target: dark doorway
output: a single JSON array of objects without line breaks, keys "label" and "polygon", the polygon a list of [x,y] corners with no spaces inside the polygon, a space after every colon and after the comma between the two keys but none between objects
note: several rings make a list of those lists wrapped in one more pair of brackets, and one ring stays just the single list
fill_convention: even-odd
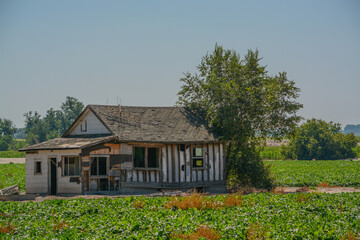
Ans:
[{"label": "dark doorway", "polygon": [[57,173],[56,158],[50,158],[50,190],[50,194],[52,195],[56,195],[57,193]]}]

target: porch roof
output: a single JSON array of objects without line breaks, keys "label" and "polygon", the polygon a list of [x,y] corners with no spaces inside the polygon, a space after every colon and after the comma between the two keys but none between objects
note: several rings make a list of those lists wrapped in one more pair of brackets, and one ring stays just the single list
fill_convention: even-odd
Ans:
[{"label": "porch roof", "polygon": [[116,136],[108,136],[101,135],[103,136],[95,135],[89,135],[87,136],[80,136],[82,137],[74,136],[69,136],[65,138],[64,137],[60,138],[56,138],[48,141],[33,145],[24,148],[18,151],[23,151],[46,150],[55,150],[76,149],[80,149],[98,144],[104,142],[116,139]]}]

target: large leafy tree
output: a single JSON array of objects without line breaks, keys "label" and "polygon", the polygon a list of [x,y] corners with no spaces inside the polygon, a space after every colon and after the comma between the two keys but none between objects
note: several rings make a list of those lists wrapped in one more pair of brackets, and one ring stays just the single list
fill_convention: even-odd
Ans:
[{"label": "large leafy tree", "polygon": [[71,124],[79,115],[82,111],[84,107],[83,103],[79,101],[75,97],[66,97],[66,101],[61,104],[60,110],[55,110],[52,108],[47,111],[46,116],[42,118],[40,114],[35,111],[34,113],[30,112],[24,114],[25,118],[25,126],[26,140],[28,144],[33,144],[41,142],[61,136],[67,129]]},{"label": "large leafy tree", "polygon": [[318,159],[329,160],[350,158],[354,158],[356,154],[353,149],[357,144],[357,140],[354,134],[342,134],[340,124],[331,122],[328,123],[322,120],[311,119],[296,128],[295,134],[293,134],[288,145],[283,147],[283,153],[287,158],[305,160]]},{"label": "large leafy tree", "polygon": [[16,130],[16,129],[12,121],[4,118],[0,118],[0,151],[8,150],[9,146],[10,146],[13,140],[13,135],[15,134]]},{"label": "large leafy tree", "polygon": [[77,98],[66,96],[66,101],[62,104],[60,108],[61,110],[59,117],[62,121],[61,126],[61,132],[64,133],[67,129],[76,119],[80,114],[84,108],[84,104],[76,99]]},{"label": "large leafy tree", "polygon": [[204,56],[201,62],[197,67],[198,73],[194,74],[188,73],[181,80],[183,84],[179,93],[178,103],[186,107],[197,114],[209,123],[209,125],[222,140],[228,142],[227,177],[229,187],[240,187],[246,185],[261,188],[272,188],[272,183],[269,173],[261,161],[258,153],[257,146],[264,141],[266,137],[271,136],[277,138],[283,137],[293,131],[300,119],[295,113],[303,106],[295,101],[300,91],[295,85],[294,81],[288,80],[285,71],[271,77],[266,70],[266,66],[261,66],[258,51],[249,50],[243,59],[233,50],[225,50],[222,46],[216,45],[214,51]]}]

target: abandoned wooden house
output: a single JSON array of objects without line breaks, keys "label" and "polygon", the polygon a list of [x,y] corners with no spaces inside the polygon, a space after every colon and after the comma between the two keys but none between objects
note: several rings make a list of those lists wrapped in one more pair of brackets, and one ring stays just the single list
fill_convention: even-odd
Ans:
[{"label": "abandoned wooden house", "polygon": [[26,147],[20,150],[26,152],[26,193],[33,193],[61,194],[66,193],[109,193],[113,191],[120,193],[147,193],[169,189],[173,190],[177,189],[182,190],[193,188],[200,188],[210,192],[226,192],[225,177],[225,143],[216,138],[202,121],[193,114],[180,107],[138,107],[95,105],[88,105],[62,137]]}]

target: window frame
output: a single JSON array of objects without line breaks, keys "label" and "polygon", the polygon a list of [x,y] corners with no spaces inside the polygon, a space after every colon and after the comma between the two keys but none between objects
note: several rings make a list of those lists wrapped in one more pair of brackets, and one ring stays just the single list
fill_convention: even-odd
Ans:
[{"label": "window frame", "polygon": [[[133,146],[133,157],[132,155],[133,161],[133,167],[135,170],[138,169],[155,170],[160,170],[161,168],[161,160],[160,162],[161,156],[161,147],[155,146]],[[135,164],[135,148],[144,148],[144,167],[137,167]],[[157,167],[149,167],[149,148],[153,148],[157,150]]]},{"label": "window frame", "polygon": [[87,132],[87,120],[83,120],[80,124],[80,131],[83,132]]},{"label": "window frame", "polygon": [[[109,155],[90,155],[90,164],[89,177],[98,177],[102,178],[103,177],[108,176],[109,168]],[[99,160],[97,160],[97,173],[98,174],[94,175],[91,173],[92,169],[92,163],[94,158],[105,158],[106,168],[106,174],[104,175],[100,175],[99,172]]]},{"label": "window frame", "polygon": [[[205,146],[195,146],[193,147],[192,148],[191,154],[192,164],[192,168],[199,169],[206,167],[204,165],[205,154],[204,147]],[[195,156],[194,152],[195,150],[195,153],[197,148],[201,149],[202,155],[203,156]],[[196,161],[197,161],[200,160],[202,161],[202,165],[200,166],[196,166]]]},{"label": "window frame", "polygon": [[[68,156],[62,156],[62,176],[70,177],[73,176],[80,176],[81,170],[80,157],[76,155],[70,155]],[[65,174],[66,158],[68,159],[70,158],[74,158],[75,160],[74,167],[76,164],[76,159],[78,159],[78,170],[79,172],[77,174],[75,172],[76,168],[75,166],[74,173],[76,174],[69,175],[71,174]],[[68,166],[68,173],[70,172]]]},{"label": "window frame", "polygon": [[[40,159],[34,159],[34,175],[42,175],[42,160]],[[37,167],[38,165],[36,164],[40,163],[40,168],[39,170],[41,171],[37,171]]]}]

